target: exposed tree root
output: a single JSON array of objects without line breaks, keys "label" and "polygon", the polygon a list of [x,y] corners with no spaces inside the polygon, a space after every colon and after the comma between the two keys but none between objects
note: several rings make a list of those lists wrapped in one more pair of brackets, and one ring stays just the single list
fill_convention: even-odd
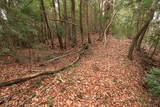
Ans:
[{"label": "exposed tree root", "polygon": [[30,80],[34,78],[46,75],[51,75],[56,74],[63,71],[77,63],[80,59],[82,54],[83,54],[86,48],[87,47],[83,47],[79,52],[80,53],[76,60],[71,63],[68,65],[58,70],[52,71],[41,71],[38,73],[33,74],[29,75],[16,79],[8,80],[9,81],[0,82],[0,87],[11,86],[11,85],[20,83],[24,82],[28,80]]}]

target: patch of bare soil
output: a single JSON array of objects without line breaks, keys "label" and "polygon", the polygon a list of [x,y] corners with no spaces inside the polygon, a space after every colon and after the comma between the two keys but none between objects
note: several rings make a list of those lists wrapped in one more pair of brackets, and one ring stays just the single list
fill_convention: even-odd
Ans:
[{"label": "patch of bare soil", "polygon": [[[148,103],[151,99],[145,95],[148,93],[143,89],[142,84],[142,78],[145,72],[143,68],[139,64],[140,60],[136,56],[134,61],[128,60],[127,55],[128,49],[130,44],[130,40],[119,40],[111,37],[107,39],[108,44],[105,48],[101,42],[94,41],[88,52],[75,66],[63,72],[56,75],[50,76],[41,77],[28,81],[24,83],[2,88],[0,90],[0,100],[2,104],[0,106],[11,107],[53,107],[51,106],[60,107],[134,107],[155,106]],[[76,55],[75,55],[59,60],[48,65],[45,69],[50,70],[56,69],[55,64],[58,68],[72,61]],[[18,67],[20,66],[16,66],[12,69],[15,71],[12,75],[16,75],[16,78],[18,74],[15,69],[17,68],[19,72],[25,70]],[[5,74],[0,76],[3,80],[3,75],[7,80],[7,75],[6,77]],[[2,69],[5,69],[3,70],[7,71],[7,67]],[[97,36],[98,35],[92,35]]]}]

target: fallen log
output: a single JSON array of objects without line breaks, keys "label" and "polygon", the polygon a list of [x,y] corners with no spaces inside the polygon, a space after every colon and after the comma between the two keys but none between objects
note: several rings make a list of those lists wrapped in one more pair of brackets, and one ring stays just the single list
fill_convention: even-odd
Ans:
[{"label": "fallen log", "polygon": [[80,54],[75,61],[74,61],[70,64],[58,70],[52,71],[47,71],[43,72],[45,71],[40,71],[40,73],[37,73],[29,75],[16,79],[8,80],[9,81],[0,82],[0,87],[11,86],[11,85],[20,83],[24,82],[28,80],[30,80],[34,78],[46,75],[51,75],[56,74],[63,71],[77,63],[80,59],[81,58],[81,54]]},{"label": "fallen log", "polygon": [[47,65],[47,64],[59,59],[62,58],[72,55],[77,53],[81,54],[81,52],[89,48],[89,44],[85,43],[86,44],[83,44],[81,49],[78,51],[74,52],[70,52],[70,51],[67,53],[61,56],[56,57],[49,60],[43,63],[39,64],[39,66],[43,66]]},{"label": "fallen log", "polygon": [[74,55],[73,54],[81,52],[83,50],[79,50],[81,51],[72,52],[65,54],[64,55],[53,58],[43,63],[39,64],[39,66],[43,66],[47,65],[47,64],[52,62],[61,58],[63,58],[70,55]]},{"label": "fallen log", "polygon": [[37,73],[28,75],[17,79],[14,79],[6,81],[0,82],[0,88],[3,87],[8,86],[12,86],[10,85],[21,83],[26,81],[29,80],[42,76],[49,75],[53,75],[61,72],[71,67],[77,63],[80,59],[81,57],[85,52],[88,48],[89,47],[88,44],[84,44],[80,50],[78,51],[79,55],[76,60],[71,63],[68,65],[58,70],[52,71],[41,71]]}]

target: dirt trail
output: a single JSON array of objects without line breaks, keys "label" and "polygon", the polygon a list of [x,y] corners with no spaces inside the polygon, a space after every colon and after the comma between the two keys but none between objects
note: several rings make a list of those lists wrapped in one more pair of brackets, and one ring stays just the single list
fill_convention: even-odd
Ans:
[{"label": "dirt trail", "polygon": [[[14,92],[21,90],[22,91],[12,97],[12,99],[8,102],[6,104],[14,107],[18,107],[19,105],[23,105],[26,107],[47,107],[47,105],[52,105],[52,101],[55,107],[141,107],[145,106],[146,102],[145,101],[146,97],[145,96],[146,92],[144,90],[142,86],[142,76],[144,72],[142,68],[138,63],[138,59],[132,62],[127,59],[127,53],[130,42],[130,40],[120,40],[113,38],[109,38],[107,47],[104,48],[103,44],[100,42],[95,42],[86,57],[83,57],[78,64],[74,67],[68,70],[63,73],[61,73],[54,77],[50,76],[42,80],[42,84],[40,87],[31,89],[30,85],[26,85],[32,83],[29,81],[20,85],[19,84],[20,88],[18,89],[14,86],[6,88],[0,91],[5,95],[9,95]],[[8,93],[4,93],[8,91]]]}]

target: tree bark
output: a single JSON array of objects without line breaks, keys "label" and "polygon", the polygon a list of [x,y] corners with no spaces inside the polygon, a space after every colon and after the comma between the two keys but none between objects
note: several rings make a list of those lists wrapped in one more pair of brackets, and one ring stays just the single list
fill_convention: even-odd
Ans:
[{"label": "tree bark", "polygon": [[138,40],[137,47],[137,51],[140,51],[141,49],[141,45],[146,32],[148,27],[142,32],[142,34]]},{"label": "tree bark", "polygon": [[83,15],[82,10],[83,0],[80,0],[79,9],[80,7],[79,13],[80,11],[79,15],[80,13],[80,30],[82,43],[83,45],[84,39],[83,26],[83,22],[82,13]]},{"label": "tree bark", "polygon": [[152,20],[154,15],[155,9],[152,9],[151,7],[149,14],[149,18],[144,25],[140,30],[132,41],[131,45],[129,49],[128,56],[128,57],[131,61],[133,58],[133,54],[134,50],[137,45],[137,43],[141,35],[143,36],[145,36],[141,34],[144,32],[145,33],[149,25]]},{"label": "tree bark", "polygon": [[86,19],[87,27],[87,31],[88,43],[91,44],[92,43],[90,35],[90,33],[89,28],[90,30],[89,25],[89,18],[88,20],[89,14],[89,6],[88,2],[89,4],[88,0],[86,0]]},{"label": "tree bark", "polygon": [[[40,33],[42,33],[38,35],[41,35],[40,40],[44,43],[46,43],[47,39],[46,35],[47,36],[46,34],[45,36],[44,27],[44,20],[42,11],[40,11],[41,24],[40,22],[41,29],[40,27],[41,31]],[[40,5],[40,10],[42,10],[41,6]]]},{"label": "tree bark", "polygon": [[[57,36],[59,43],[60,49],[63,49],[63,42],[62,35],[59,34],[58,29],[58,23],[57,22],[53,23],[55,24],[56,33],[55,33]],[[52,0],[52,2],[54,14],[53,13],[54,18],[57,18],[57,16],[55,4],[55,0]],[[60,14],[60,8],[59,11],[59,19],[61,17]],[[61,5],[58,5],[58,9],[60,6]]]},{"label": "tree bark", "polygon": [[150,54],[150,58],[152,58],[156,51],[160,40],[160,37],[159,37],[155,45],[155,47],[151,55]]},{"label": "tree bark", "polygon": [[104,37],[104,46],[106,46],[107,42],[106,38],[107,39],[108,32],[109,34],[109,29],[113,22],[113,20],[118,12],[120,10],[117,10],[113,15],[110,20],[108,25],[107,26],[104,31],[104,35],[103,33]]},{"label": "tree bark", "polygon": [[47,17],[45,8],[44,3],[44,1],[42,0],[40,0],[40,2],[43,14],[47,28],[49,32],[49,37],[51,38],[51,42],[52,48],[54,48],[54,44],[52,35],[51,31]]},{"label": "tree bark", "polygon": [[99,19],[100,31],[99,30],[100,34],[98,40],[98,41],[102,41],[103,39],[103,28],[102,21],[103,23],[102,18],[102,11],[101,7],[102,9],[101,5],[103,2],[103,0],[102,1],[101,3],[99,0],[99,6],[100,18]]},{"label": "tree bark", "polygon": [[[71,13],[72,23],[75,23],[76,19],[75,6],[75,0],[71,0]],[[77,45],[77,39],[76,30],[76,26],[74,25],[72,25],[72,38],[73,42],[72,45],[73,47]]]},{"label": "tree bark", "polygon": [[59,19],[61,19],[61,13],[60,2],[61,1],[57,0],[58,5],[58,9]]},{"label": "tree bark", "polygon": [[63,4],[64,8],[64,16],[65,24],[64,27],[65,33],[64,37],[65,35],[64,46],[65,50],[67,48],[66,44],[67,46],[67,41],[68,33],[68,29],[67,25],[68,27],[67,22],[68,18],[66,17],[68,17],[67,12],[67,4],[66,0],[64,0],[64,6]]}]

